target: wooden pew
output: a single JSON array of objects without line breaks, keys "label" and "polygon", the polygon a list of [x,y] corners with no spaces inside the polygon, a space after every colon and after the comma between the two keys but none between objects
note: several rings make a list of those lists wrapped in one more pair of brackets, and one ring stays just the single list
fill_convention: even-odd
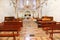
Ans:
[{"label": "wooden pew", "polygon": [[[56,30],[60,30],[60,22],[58,25],[57,22],[53,21],[39,21],[39,23],[42,25],[40,25],[42,29],[43,27],[43,31],[44,30],[48,33],[50,33],[50,36],[51,40],[53,40],[53,34],[58,33],[60,33],[60,31],[53,31]],[[50,30],[50,31],[49,32],[49,30]]]},{"label": "wooden pew", "polygon": [[50,36],[51,40],[53,40],[53,30],[57,28],[53,27],[57,24],[56,23],[55,21],[38,21],[39,24],[42,24],[38,27],[42,26],[40,27],[44,29],[43,30],[47,31],[46,32],[47,34],[50,29],[52,31],[48,33],[50,33]]},{"label": "wooden pew", "polygon": [[[13,40],[17,40],[16,39],[15,37],[19,36],[19,32],[20,32],[22,25],[23,27],[21,20],[20,22],[18,21],[10,21],[6,22],[6,21],[2,23],[0,23],[0,32],[13,32],[10,34],[6,33],[8,34],[3,33],[5,34],[0,34],[0,37],[13,37]],[[15,32],[16,32],[16,33],[15,34]]]},{"label": "wooden pew", "polygon": [[53,31],[56,30],[60,30],[60,24],[55,24],[57,25],[54,25],[48,28],[47,30],[52,30],[48,33],[50,33],[50,38],[53,40],[53,34],[58,33],[60,33],[60,31]]}]

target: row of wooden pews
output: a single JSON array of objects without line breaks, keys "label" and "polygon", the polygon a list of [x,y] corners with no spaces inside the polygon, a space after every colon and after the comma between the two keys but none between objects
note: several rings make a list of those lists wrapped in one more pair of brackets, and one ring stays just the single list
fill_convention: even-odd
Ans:
[{"label": "row of wooden pews", "polygon": [[[53,17],[48,17],[43,20],[39,19],[41,20],[37,20],[38,24],[39,29],[40,28],[44,28],[42,29],[46,31],[46,33],[50,33],[50,36],[51,40],[53,40],[53,34],[56,33],[60,33],[60,31],[54,31],[56,30],[60,30],[60,23],[57,22],[52,20],[53,19],[51,18]],[[51,20],[44,20],[48,18],[52,19]]]},{"label": "row of wooden pews", "polygon": [[[16,20],[14,17],[5,17],[5,18],[4,22],[0,23],[0,37],[13,37],[13,40],[16,40],[16,36],[17,38],[20,34],[19,33],[21,29],[21,28],[23,25],[22,26],[23,22],[21,21]],[[6,33],[1,34],[1,32],[8,32],[8,33],[4,34]],[[9,35],[9,32],[13,32],[10,34]],[[7,38],[7,40],[8,40],[8,39]]]}]

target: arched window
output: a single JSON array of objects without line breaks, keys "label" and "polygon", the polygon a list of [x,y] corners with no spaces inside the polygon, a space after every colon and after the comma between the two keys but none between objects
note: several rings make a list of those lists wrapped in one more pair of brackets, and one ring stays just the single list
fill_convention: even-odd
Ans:
[{"label": "arched window", "polygon": [[26,0],[26,5],[29,5],[29,0]]},{"label": "arched window", "polygon": [[19,1],[20,9],[23,9],[24,5],[24,0],[21,0]]},{"label": "arched window", "polygon": [[24,0],[24,5],[26,6],[30,5],[30,0]]},{"label": "arched window", "polygon": [[33,4],[33,9],[36,9],[36,0],[32,0]]}]

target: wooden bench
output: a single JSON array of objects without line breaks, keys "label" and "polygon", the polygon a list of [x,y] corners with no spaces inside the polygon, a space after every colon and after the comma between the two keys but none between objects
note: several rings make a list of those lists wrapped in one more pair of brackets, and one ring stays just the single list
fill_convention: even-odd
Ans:
[{"label": "wooden bench", "polygon": [[41,28],[44,28],[42,29],[46,31],[47,34],[50,29],[52,31],[48,33],[50,33],[50,36],[51,40],[53,40],[53,29],[57,29],[53,26],[56,26],[56,22],[54,21],[38,21],[40,25],[41,24],[39,27],[41,26]]},{"label": "wooden bench", "polygon": [[0,37],[10,37],[19,36],[19,34],[0,34]]},{"label": "wooden bench", "polygon": [[53,34],[58,33],[60,33],[60,31],[53,31],[56,30],[60,30],[60,24],[57,24],[53,26],[48,28],[48,30],[52,30],[49,32],[51,37],[52,37],[52,40],[53,40]]},{"label": "wooden bench", "polygon": [[[7,34],[4,34],[6,33],[0,34],[0,38],[1,37],[13,37],[13,40],[17,40],[16,39],[15,37],[19,36],[19,32],[20,32],[22,26],[22,22],[14,21],[13,22],[11,21],[7,22],[0,23],[0,33],[2,32],[9,32]],[[10,34],[8,34],[10,32],[13,32]],[[15,34],[15,32],[16,32],[16,33]]]},{"label": "wooden bench", "polygon": [[[49,34],[50,32],[50,36],[51,40],[53,40],[53,34],[58,33],[60,33],[60,31],[54,31],[56,30],[60,30],[60,24],[54,24],[52,25],[48,25],[50,26],[46,25],[49,27],[45,27],[44,30],[46,30]],[[49,30],[50,30],[50,31],[49,32]]]}]

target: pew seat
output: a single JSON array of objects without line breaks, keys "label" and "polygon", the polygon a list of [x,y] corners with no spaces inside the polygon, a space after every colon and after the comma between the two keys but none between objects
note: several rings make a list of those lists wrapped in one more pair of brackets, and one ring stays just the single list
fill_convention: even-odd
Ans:
[{"label": "pew seat", "polygon": [[0,34],[0,37],[10,37],[19,36],[19,34]]}]

